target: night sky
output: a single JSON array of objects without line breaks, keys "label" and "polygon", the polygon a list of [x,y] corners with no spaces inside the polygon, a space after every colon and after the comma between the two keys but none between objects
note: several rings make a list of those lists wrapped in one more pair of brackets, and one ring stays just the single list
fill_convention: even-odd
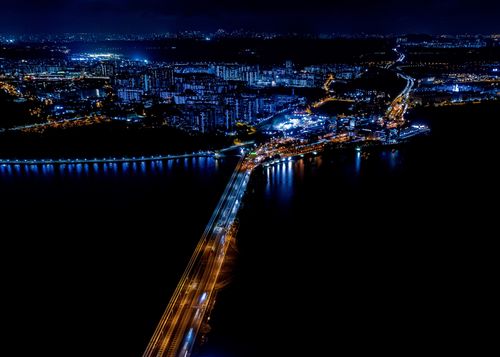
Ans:
[{"label": "night sky", "polygon": [[500,1],[494,0],[330,0],[285,1],[281,0],[44,0],[4,1],[0,8],[0,32],[32,33],[37,32],[129,32],[133,33],[150,32],[162,32],[197,29],[211,31],[219,28],[230,29],[244,28],[248,30],[289,32],[294,31],[317,33],[322,32],[357,33],[361,32],[378,33],[491,33],[500,32]]}]

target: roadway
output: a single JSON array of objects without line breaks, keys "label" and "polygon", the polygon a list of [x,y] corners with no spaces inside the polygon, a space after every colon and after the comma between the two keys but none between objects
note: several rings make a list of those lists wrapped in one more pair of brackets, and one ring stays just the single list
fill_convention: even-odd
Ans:
[{"label": "roadway", "polygon": [[393,63],[389,63],[383,68],[387,69],[391,69],[399,63],[401,63],[405,60],[406,56],[404,53],[400,52],[399,51],[399,46],[396,47],[392,49],[398,56],[398,58]]},{"label": "roadway", "polygon": [[318,108],[324,105],[325,103],[333,101],[348,102],[355,102],[354,100],[346,98],[347,99],[339,98],[335,97],[331,95],[330,88],[331,84],[335,82],[335,77],[333,74],[329,74],[323,85],[322,89],[326,92],[326,96],[311,104],[310,107],[314,108]]},{"label": "roadway", "polygon": [[0,132],[9,131],[18,131],[28,129],[37,128],[41,128],[55,124],[62,124],[67,122],[76,121],[84,119],[84,117],[77,117],[73,118],[63,119],[51,122],[40,123],[23,125],[24,126],[18,126],[6,129],[2,129]]},{"label": "roadway", "polygon": [[399,52],[398,47],[393,49],[399,56],[397,60],[392,64],[389,65],[385,68],[394,70],[400,78],[406,79],[406,85],[402,92],[393,100],[391,104],[386,113],[386,118],[388,121],[388,127],[396,127],[404,124],[404,116],[408,108],[409,95],[415,84],[415,80],[411,77],[403,73],[398,65],[402,63],[406,58],[405,54]]},{"label": "roadway", "polygon": [[207,323],[211,310],[214,305],[217,292],[217,285],[230,243],[235,237],[237,229],[235,224],[237,215],[252,172],[257,167],[273,154],[279,153],[284,158],[321,150],[324,146],[324,141],[307,145],[292,145],[288,148],[268,151],[266,145],[262,145],[253,158],[243,156],[238,163],[189,262],[171,299],[159,322],[155,331],[142,357],[185,357],[190,356],[200,333],[203,334],[203,326]]},{"label": "roadway", "polygon": [[214,303],[217,290],[217,283],[221,269],[224,263],[228,247],[236,232],[235,220],[252,171],[244,165],[245,157],[242,157],[234,171],[226,188],[201,238],[177,287],[142,357],[183,357],[190,356],[202,326],[206,322],[211,309]]},{"label": "roadway", "polygon": [[63,159],[0,159],[0,165],[51,165],[74,164],[94,164],[134,162],[143,162],[163,160],[183,159],[197,157],[213,157],[217,158],[225,156],[225,153],[239,148],[243,148],[254,143],[253,141],[248,141],[225,148],[214,152],[212,151],[200,151],[195,153],[175,155],[160,155],[142,156],[120,157],[98,158],[85,158]]}]

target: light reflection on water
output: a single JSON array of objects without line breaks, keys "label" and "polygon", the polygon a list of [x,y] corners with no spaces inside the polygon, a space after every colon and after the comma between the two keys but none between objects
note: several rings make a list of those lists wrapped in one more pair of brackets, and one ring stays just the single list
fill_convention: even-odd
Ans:
[{"label": "light reflection on water", "polygon": [[[126,304],[137,318],[118,324],[119,336],[130,334],[124,346],[123,341],[110,339],[108,345],[115,351],[115,345],[123,349],[116,355],[140,355],[145,347],[143,343],[149,339],[168,300],[169,290],[173,292],[190,256],[210,217],[211,211],[222,193],[237,162],[235,156],[217,160],[213,158],[201,158],[197,160],[141,161],[127,164],[106,162],[102,163],[28,164],[0,165],[0,195],[4,209],[2,213],[3,223],[20,222],[12,225],[22,228],[23,239],[16,239],[20,246],[19,256],[14,259],[30,271],[49,269],[49,273],[34,277],[35,284],[22,284],[25,290],[20,290],[14,281],[7,288],[19,302],[21,308],[22,296],[32,296],[34,300],[54,301],[53,307],[46,309],[60,321],[50,335],[61,335],[60,327],[69,326],[85,337],[92,349],[98,349],[91,344],[97,342],[102,333],[80,328],[79,318],[66,321],[66,305],[60,306],[60,296],[64,296],[68,304],[91,304],[82,314],[84,321],[91,323],[98,315],[103,332],[115,328],[117,314],[121,314],[122,304],[108,306],[87,297],[98,293],[107,301],[119,301],[126,294],[131,302]],[[160,287],[161,293],[133,294],[143,290],[145,279],[151,279],[151,283],[161,281]],[[168,232],[157,239],[157,225],[168,227]],[[118,242],[124,236],[138,239],[132,244]],[[51,247],[63,238],[65,242],[57,250]],[[85,260],[93,263],[87,264],[73,258],[73,254]],[[38,249],[39,236],[49,237],[39,244],[42,249]],[[66,273],[72,275],[71,284],[66,280]],[[83,290],[88,291],[88,295],[76,293]],[[109,276],[115,277],[109,287]],[[59,270],[65,278],[60,278]]]},{"label": "light reflection on water", "polygon": [[392,152],[391,151],[390,158],[390,165],[391,169],[397,168],[396,167],[399,161],[399,151],[397,150]]},{"label": "light reflection on water", "polygon": [[219,167],[219,161],[225,161],[222,159],[203,157],[197,158],[190,158],[170,160],[141,161],[133,162],[120,162],[90,163],[92,164],[82,163],[46,164],[4,164],[0,165],[0,177],[6,178],[11,177],[18,177],[41,176],[48,177],[56,175],[64,175],[78,177],[86,177],[98,174],[110,175],[135,174],[145,175],[162,173],[166,170],[170,171],[178,167],[192,168],[199,172],[212,167],[216,169]]},{"label": "light reflection on water", "polygon": [[[386,213],[394,209],[394,199],[388,199],[393,192],[400,192],[420,181],[420,177],[413,174],[429,167],[426,161],[410,161],[409,147],[402,147],[398,150],[379,148],[364,148],[362,152],[351,150],[341,150],[320,156],[306,155],[302,158],[296,156],[293,161],[277,162],[256,172],[251,209],[242,211],[238,235],[241,259],[237,274],[238,284],[229,284],[215,309],[218,319],[202,357],[216,355],[245,356],[260,356],[266,342],[275,332],[273,327],[259,331],[259,338],[254,338],[252,326],[247,323],[248,318],[266,321],[269,317],[268,301],[280,302],[290,286],[297,286],[297,276],[304,276],[305,284],[320,271],[325,272],[326,280],[332,278],[327,269],[317,269],[322,244],[329,246],[334,238],[340,248],[353,244],[353,251],[358,251],[357,239],[366,233],[367,242],[373,233],[379,230],[386,236],[393,232],[399,241],[399,231],[395,229],[389,234],[388,223],[395,225],[392,219],[388,222]],[[253,294],[256,283],[266,287],[266,300],[259,304],[259,292]],[[318,237],[319,248],[308,254],[308,237]],[[402,207],[412,207],[412,199],[420,202],[420,198],[409,194],[405,202],[397,202]],[[290,284],[276,284],[276,277],[286,276],[290,275]],[[332,253],[325,248],[325,262],[331,262]],[[248,305],[256,306],[250,313],[240,307]],[[355,237],[356,243],[343,243],[345,238]],[[295,275],[293,268],[296,264],[300,266]],[[434,153],[426,152],[427,157],[433,157]],[[305,239],[307,244],[297,244]],[[274,321],[279,324],[282,319],[278,318]],[[371,249],[367,249],[367,254],[371,256]],[[378,256],[373,259],[378,264]],[[304,273],[311,266],[310,272]]]},{"label": "light reflection on water", "polygon": [[385,161],[387,165],[391,170],[395,170],[396,169],[400,166],[401,162],[400,151],[395,149],[391,150],[388,150],[384,151],[380,154],[380,158],[384,161]]},{"label": "light reflection on water", "polygon": [[[129,173],[145,175],[161,173],[165,170],[170,171],[176,167],[190,167],[201,171],[212,165],[217,169],[220,161],[213,158],[201,157],[165,160],[112,163],[96,163],[88,164],[82,163],[70,164],[12,164],[0,166],[0,176],[52,176],[57,174],[74,176],[78,177],[94,175],[97,173],[119,175]],[[279,189],[288,197],[296,180],[302,182],[306,174],[305,159],[310,163],[309,170],[316,172],[323,164],[324,157],[320,156],[314,156],[278,162],[264,169],[268,181],[267,186],[267,191]],[[378,154],[379,158],[384,161],[391,170],[397,169],[401,162],[399,150],[385,150]],[[356,151],[351,167],[357,176],[361,174],[363,163],[368,158]]]},{"label": "light reflection on water", "polygon": [[289,161],[279,162],[264,169],[266,177],[266,194],[270,195],[277,190],[278,190],[280,196],[284,201],[288,201],[292,197],[293,193],[293,188],[295,176],[295,172],[299,166],[298,162],[303,161],[301,160],[297,161],[291,160]]},{"label": "light reflection on water", "polygon": [[296,166],[296,175],[297,177],[300,181],[301,183],[304,179],[304,172],[305,168],[304,161],[305,160],[301,159],[297,161]]},{"label": "light reflection on water", "polygon": [[361,169],[361,152],[356,152],[355,163],[355,171],[359,176]]}]

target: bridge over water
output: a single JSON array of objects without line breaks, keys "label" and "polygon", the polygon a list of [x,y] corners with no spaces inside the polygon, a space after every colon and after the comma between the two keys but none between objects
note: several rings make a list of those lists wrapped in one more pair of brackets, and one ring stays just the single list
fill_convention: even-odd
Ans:
[{"label": "bridge over water", "polygon": [[246,164],[244,155],[238,163],[212,216],[166,309],[142,357],[190,356],[201,328],[207,321],[208,316],[215,301],[217,284],[230,242],[235,237],[236,231],[235,220],[248,183],[250,179],[251,170]]},{"label": "bridge over water", "polygon": [[198,336],[207,322],[210,312],[214,305],[217,291],[217,283],[221,277],[221,270],[224,264],[229,244],[235,237],[237,231],[235,221],[245,192],[253,170],[260,165],[271,163],[267,160],[278,155],[283,159],[294,156],[308,154],[324,148],[324,142],[319,142],[307,145],[294,145],[270,151],[266,145],[262,145],[251,155],[243,155],[236,167],[191,258],[187,267],[142,357],[183,357],[190,356]]}]

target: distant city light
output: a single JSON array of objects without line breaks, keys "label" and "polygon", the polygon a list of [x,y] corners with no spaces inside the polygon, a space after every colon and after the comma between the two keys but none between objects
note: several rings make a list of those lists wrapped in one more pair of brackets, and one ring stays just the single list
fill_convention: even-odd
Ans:
[{"label": "distant city light", "polygon": [[72,59],[70,60],[77,61],[102,61],[106,60],[117,59],[121,57],[122,56],[117,54],[111,53],[82,53],[80,54],[76,54],[70,58]]}]

